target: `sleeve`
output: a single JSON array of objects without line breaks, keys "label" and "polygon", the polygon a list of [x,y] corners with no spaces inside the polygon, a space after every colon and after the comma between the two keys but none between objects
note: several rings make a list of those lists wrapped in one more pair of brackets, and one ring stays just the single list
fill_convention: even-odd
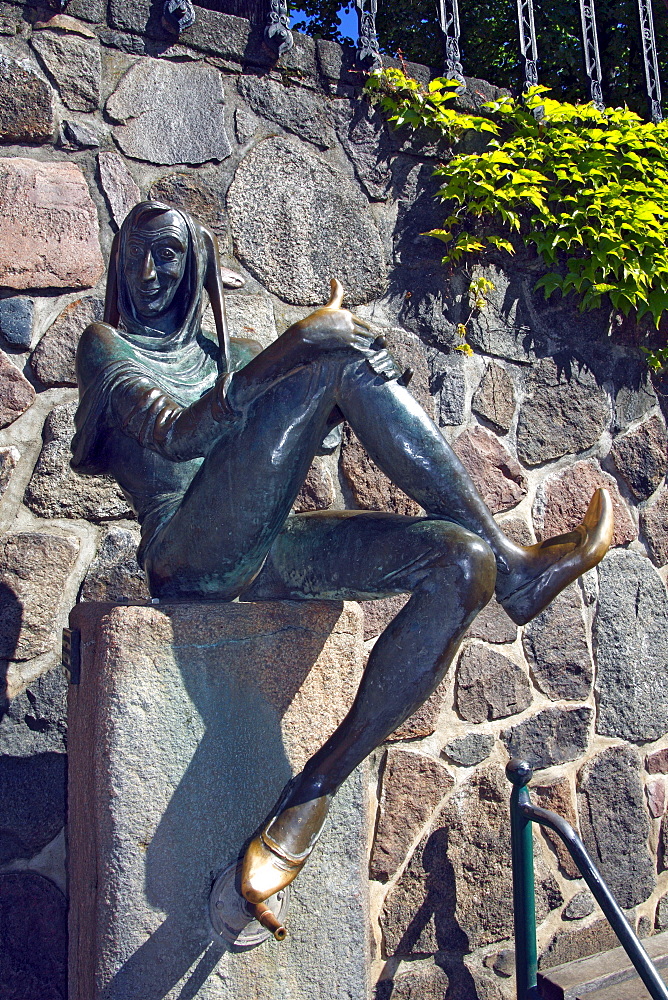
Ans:
[{"label": "sleeve", "polygon": [[113,422],[125,433],[136,440],[141,445],[174,462],[185,461],[205,456],[211,446],[225,430],[225,425],[234,421],[238,416],[227,403],[227,393],[232,375],[220,376],[215,385],[193,404],[183,407],[148,379],[133,373],[117,378],[110,394],[110,409]]}]

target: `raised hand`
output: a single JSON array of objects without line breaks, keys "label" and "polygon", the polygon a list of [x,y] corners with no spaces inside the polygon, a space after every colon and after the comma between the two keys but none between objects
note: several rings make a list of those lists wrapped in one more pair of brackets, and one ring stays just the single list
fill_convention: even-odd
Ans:
[{"label": "raised hand", "polygon": [[366,355],[374,352],[373,344],[376,339],[368,323],[355,316],[348,310],[342,308],[344,289],[339,281],[333,277],[331,281],[331,297],[325,305],[291,327],[290,332],[301,339],[303,344],[317,350],[334,350],[351,347]]}]

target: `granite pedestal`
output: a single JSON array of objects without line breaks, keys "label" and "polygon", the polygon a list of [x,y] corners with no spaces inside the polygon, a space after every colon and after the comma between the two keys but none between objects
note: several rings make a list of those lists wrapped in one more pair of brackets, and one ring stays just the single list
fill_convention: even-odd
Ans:
[{"label": "granite pedestal", "polygon": [[241,954],[213,940],[207,901],[215,877],[237,858],[242,847],[274,803],[284,783],[335,728],[352,701],[363,666],[361,615],[357,605],[332,602],[266,602],[251,604],[80,605],[72,612],[71,627],[81,631],[81,683],[69,687],[70,1000],[368,1000],[367,815],[365,777],[360,768],[340,790],[321,840],[292,891],[286,942],[269,941]]}]

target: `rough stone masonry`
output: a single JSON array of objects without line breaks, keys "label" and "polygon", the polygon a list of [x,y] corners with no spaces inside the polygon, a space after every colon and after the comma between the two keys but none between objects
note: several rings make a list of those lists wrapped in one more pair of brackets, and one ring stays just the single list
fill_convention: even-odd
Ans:
[{"label": "rough stone masonry", "polygon": [[369,942],[366,768],[358,768],[341,790],[314,864],[307,866],[299,892],[291,894],[288,939],[244,952],[229,951],[211,933],[207,911],[212,876],[237,861],[238,853],[293,770],[298,769],[345,715],[363,668],[362,613],[358,605],[339,602],[263,602],[120,606],[81,602],[71,619],[82,635],[81,683],[70,687],[69,873],[70,897],[69,997],[73,1000],[175,1000],[189,993],[203,1000],[273,999],[328,1000],[331,996],[366,997],[369,977]]},{"label": "rough stone masonry", "polygon": [[[668,927],[666,776],[668,772],[667,614],[668,512],[665,399],[654,390],[628,324],[618,325],[607,307],[582,315],[574,301],[534,293],[541,263],[528,253],[485,260],[448,274],[440,262],[439,244],[423,234],[443,220],[431,171],[445,152],[427,137],[391,132],[362,96],[352,50],[299,35],[278,66],[270,63],[257,26],[198,6],[196,24],[177,41],[164,33],[151,0],[71,0],[64,15],[31,2],[4,1],[0,7],[0,656],[7,700],[0,728],[0,984],[11,1000],[65,999],[65,678],[60,668],[60,631],[76,601],[140,599],[147,595],[134,555],[138,530],[125,500],[111,481],[76,477],[67,463],[76,393],[72,361],[80,331],[100,313],[110,241],[138,197],[160,197],[193,213],[217,232],[225,264],[245,274],[245,287],[227,295],[232,333],[266,343],[324,299],[331,274],[344,281],[350,306],[384,333],[398,359],[416,371],[412,384],[513,538],[529,541],[571,526],[595,485],[607,485],[616,507],[616,547],[604,562],[522,631],[493,604],[475,623],[451,677],[374,759],[373,806],[377,813],[370,865],[372,991],[376,998],[447,997],[452,1000],[512,997],[507,802],[503,768],[509,751],[528,755],[537,766],[536,799],[575,822],[634,924],[645,934]],[[552,965],[611,945],[609,933],[563,851],[540,833],[536,839],[541,962]],[[414,512],[414,505],[384,478],[348,430],[339,449],[314,463],[297,508],[354,507]],[[471,358],[454,351],[457,324],[469,317],[468,280],[481,273],[495,284],[488,305],[468,322]],[[394,599],[364,606],[367,649],[402,602]],[[468,95],[478,101],[496,90],[471,79]]]}]

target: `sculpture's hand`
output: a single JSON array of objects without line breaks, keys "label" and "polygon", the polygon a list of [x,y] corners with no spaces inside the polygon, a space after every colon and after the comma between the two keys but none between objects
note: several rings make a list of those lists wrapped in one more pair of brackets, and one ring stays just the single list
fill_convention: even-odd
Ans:
[{"label": "sculpture's hand", "polygon": [[326,305],[292,326],[289,331],[291,335],[300,340],[303,345],[315,351],[330,351],[351,347],[366,355],[374,352],[373,344],[376,338],[368,324],[341,307],[344,291],[340,282],[336,279],[331,279],[331,296]]},{"label": "sculpture's hand", "polygon": [[[344,289],[336,279],[331,279],[332,294],[327,304],[304,319],[294,324],[280,337],[233,375],[227,399],[233,410],[239,412],[257,395],[258,387],[285,375],[297,367],[307,365],[322,358],[322,354],[332,354],[338,351],[355,351],[372,362],[382,354],[381,348],[385,346],[381,339],[372,332],[368,324],[341,307]],[[385,350],[385,357],[391,366],[395,364]],[[392,371],[392,378],[401,373]]]}]

